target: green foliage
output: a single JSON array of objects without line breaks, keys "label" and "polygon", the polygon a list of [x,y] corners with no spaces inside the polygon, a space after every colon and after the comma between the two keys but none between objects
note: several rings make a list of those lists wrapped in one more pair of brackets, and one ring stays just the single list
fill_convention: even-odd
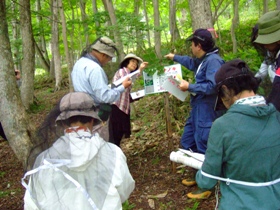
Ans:
[{"label": "green foliage", "polygon": [[155,165],[156,165],[160,162],[161,158],[158,156],[156,156],[155,159],[152,160],[152,164]]},{"label": "green foliage", "polygon": [[162,210],[166,210],[170,209],[171,206],[172,208],[173,204],[174,206],[173,201],[169,201],[168,203],[164,203],[160,202],[159,205],[159,209]]},{"label": "green foliage", "polygon": [[195,202],[192,208],[187,207],[185,210],[197,210],[200,203],[201,202],[196,201]]},{"label": "green foliage", "polygon": [[11,191],[6,190],[8,191],[0,191],[0,198],[2,198],[8,196],[9,196],[10,192]]},{"label": "green foliage", "polygon": [[46,87],[53,88],[53,83],[54,79],[50,77],[49,73],[42,69],[36,69],[35,72],[34,85],[34,89],[43,89],[41,88]]},{"label": "green foliage", "polygon": [[3,178],[6,173],[7,172],[1,171],[0,174],[0,178]]},{"label": "green foliage", "polygon": [[42,110],[46,110],[46,107],[44,105],[40,104],[31,104],[30,107],[30,111],[33,113],[38,113],[44,111]]},{"label": "green foliage", "polygon": [[135,208],[135,204],[132,203],[131,205],[128,200],[126,201],[122,204],[122,206],[123,210],[127,210],[134,209]]}]

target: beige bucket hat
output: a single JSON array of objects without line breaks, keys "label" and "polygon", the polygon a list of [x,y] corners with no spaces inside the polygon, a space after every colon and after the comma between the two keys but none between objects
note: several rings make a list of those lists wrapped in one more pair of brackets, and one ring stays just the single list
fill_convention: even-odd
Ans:
[{"label": "beige bucket hat", "polygon": [[91,49],[97,50],[97,51],[105,54],[111,57],[112,58],[116,56],[115,54],[117,50],[116,45],[111,39],[105,36],[98,38],[91,46]]},{"label": "beige bucket hat", "polygon": [[134,58],[134,59],[138,60],[138,66],[144,61],[139,57],[132,53],[130,53],[126,55],[121,62],[120,65],[121,66],[124,61],[130,58]]}]

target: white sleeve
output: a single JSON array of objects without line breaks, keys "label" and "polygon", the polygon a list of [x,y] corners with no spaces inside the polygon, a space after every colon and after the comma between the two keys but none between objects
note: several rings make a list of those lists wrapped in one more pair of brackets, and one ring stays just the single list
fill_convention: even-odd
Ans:
[{"label": "white sleeve", "polygon": [[259,70],[255,75],[255,77],[260,78],[263,80],[267,76],[268,72],[268,65],[264,62],[263,62],[260,67]]},{"label": "white sleeve", "polygon": [[29,192],[27,191],[29,190],[26,190],[24,198],[24,210],[39,210],[38,208],[31,197]]},{"label": "white sleeve", "polygon": [[135,187],[135,182],[129,171],[125,156],[121,150],[120,148],[116,148],[119,149],[115,152],[117,153],[116,165],[113,177],[113,181],[118,192],[120,196],[121,200],[122,203],[126,201],[127,200],[134,189]]}]

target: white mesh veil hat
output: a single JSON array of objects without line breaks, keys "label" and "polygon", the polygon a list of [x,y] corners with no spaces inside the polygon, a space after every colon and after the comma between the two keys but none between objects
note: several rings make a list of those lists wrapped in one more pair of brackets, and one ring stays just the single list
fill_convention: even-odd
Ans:
[{"label": "white mesh veil hat", "polygon": [[56,123],[57,121],[66,120],[70,118],[70,117],[77,116],[86,116],[91,117],[100,121],[101,123],[101,120],[98,115],[98,111],[96,109],[94,102],[92,98],[89,94],[82,92],[73,92],[66,94],[61,100],[59,106],[60,111],[61,111],[60,115],[56,118]]}]

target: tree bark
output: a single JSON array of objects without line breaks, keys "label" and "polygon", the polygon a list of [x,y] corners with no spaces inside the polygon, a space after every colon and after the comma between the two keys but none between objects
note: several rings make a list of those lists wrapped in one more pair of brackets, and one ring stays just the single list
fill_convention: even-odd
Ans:
[{"label": "tree bark", "polygon": [[[146,0],[143,0],[143,5],[144,9],[143,9],[145,17],[146,24],[149,28],[149,20],[146,8]],[[150,34],[149,30],[147,30],[148,45],[150,49],[151,47],[152,49]]]},{"label": "tree bark", "polygon": [[174,46],[174,42],[178,39],[180,39],[180,36],[176,21],[176,0],[169,0],[169,25],[171,37],[171,39],[172,49]]},{"label": "tree bark", "polygon": [[115,10],[113,6],[112,0],[105,0],[106,4],[105,7],[107,6],[108,11],[110,18],[110,20],[113,26],[115,27],[113,31],[114,36],[114,40],[116,44],[117,48],[119,52],[118,60],[119,62],[124,58],[125,54],[123,48],[123,46],[120,33],[119,30],[117,22],[117,19],[115,14]]},{"label": "tree bark", "polygon": [[53,19],[52,17],[52,44],[51,42],[52,53],[54,64],[55,79],[56,83],[55,82],[55,87],[54,91],[60,90],[62,78],[61,63],[60,55],[59,50],[59,42],[58,15],[58,2],[57,0],[53,0],[52,15]]},{"label": "tree bark", "polygon": [[233,3],[233,11],[234,15],[232,20],[231,31],[231,35],[233,46],[233,53],[236,53],[237,51],[237,43],[236,39],[235,30],[237,27],[239,23],[239,14],[238,12],[239,0],[234,0]]},{"label": "tree bark", "polygon": [[192,29],[195,30],[199,28],[213,28],[212,14],[211,13],[210,1],[200,0],[189,0],[189,5],[192,22]]},{"label": "tree bark", "polygon": [[[93,13],[95,16],[98,12],[97,4],[96,0],[92,0],[92,7]],[[95,18],[95,22],[96,34],[98,37],[102,36],[101,32],[98,30],[100,28],[100,24]]]},{"label": "tree bark", "polygon": [[[138,53],[141,49],[142,42],[141,39],[141,31],[136,28],[135,32],[136,38],[136,50]],[[136,17],[139,16],[139,10],[140,4],[140,0],[134,0],[134,14]]]},{"label": "tree bark", "polygon": [[72,92],[74,90],[71,78],[71,74],[72,70],[74,63],[73,65],[73,60],[69,50],[67,38],[67,30],[65,16],[63,7],[62,0],[58,0],[58,5],[60,10],[60,14],[62,25],[62,31],[63,39],[64,49],[67,65],[68,70],[69,88],[70,92]]},{"label": "tree bark", "polygon": [[[35,40],[35,49],[41,61],[42,69],[43,67],[46,71],[50,72],[50,62],[47,49],[46,46],[45,33],[45,29],[43,28],[39,29],[41,30],[40,34],[38,38],[39,38],[38,44],[37,45]],[[40,0],[36,0],[36,11],[39,13],[41,10],[41,4]],[[38,25],[43,25],[41,24],[42,20],[42,16],[40,15],[36,15],[36,17]]]},{"label": "tree bark", "polygon": [[89,32],[88,27],[87,20],[88,18],[86,12],[86,1],[84,0],[80,0],[79,3],[81,12],[82,24],[84,28],[84,35],[86,39],[86,45],[89,45],[89,39],[88,30]]},{"label": "tree bark", "polygon": [[33,35],[32,27],[31,22],[30,1],[22,0],[19,1],[20,5],[20,23],[21,27],[22,45],[22,53],[23,57],[22,62],[21,77],[22,81],[21,90],[21,98],[24,105],[26,109],[29,109],[31,104],[33,104],[34,88],[34,83],[35,61],[35,51]]},{"label": "tree bark", "polygon": [[154,33],[155,50],[155,51],[157,58],[160,59],[162,58],[161,51],[161,33],[159,29],[160,27],[160,20],[159,7],[158,0],[153,0],[154,17],[154,28],[155,26]]},{"label": "tree bark", "polygon": [[[13,40],[18,40],[20,35],[19,30],[19,23],[17,19],[17,16],[13,16],[12,19],[12,34]],[[13,53],[14,61],[14,68],[20,70],[21,68],[21,62],[20,56],[19,47],[16,47]],[[18,11],[17,4],[14,4],[16,3],[12,1],[11,4],[12,13],[14,14]]]},{"label": "tree bark", "polygon": [[269,11],[268,4],[268,0],[263,0],[263,14],[267,13]]},{"label": "tree bark", "polygon": [[[1,30],[0,37],[1,44],[0,47],[0,89],[1,87],[0,96],[0,120],[10,145],[17,157],[22,163],[25,168],[27,165],[27,158],[31,149],[32,144],[30,140],[30,137],[32,133],[31,125],[26,112],[22,103],[21,102],[19,90],[16,84],[12,55],[9,37],[7,21],[6,16],[6,8],[5,1],[0,1],[0,32]],[[20,7],[24,7],[20,10],[26,9],[27,5],[20,3]]]}]

